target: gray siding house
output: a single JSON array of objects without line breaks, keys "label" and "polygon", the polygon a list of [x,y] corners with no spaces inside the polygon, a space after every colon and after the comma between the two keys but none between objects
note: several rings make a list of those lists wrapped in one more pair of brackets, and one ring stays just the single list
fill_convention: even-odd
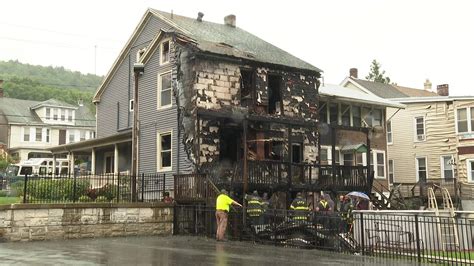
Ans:
[{"label": "gray siding house", "polygon": [[[224,178],[228,169],[235,169],[230,175],[236,175],[236,169],[242,169],[242,160],[255,166],[258,161],[273,161],[297,163],[316,163],[318,159],[317,109],[319,81],[321,70],[237,27],[235,17],[231,15],[225,17],[224,24],[206,22],[201,12],[197,18],[189,18],[152,9],[148,9],[97,91],[93,99],[97,109],[97,139],[74,144],[55,147],[52,152],[92,153],[92,173],[117,173],[130,171],[132,160],[132,132],[134,112],[138,112],[138,160],[137,173],[164,173],[170,176],[198,172],[214,173]],[[143,65],[144,69],[135,81],[134,64]],[[134,108],[134,88],[138,89],[138,108]]]}]

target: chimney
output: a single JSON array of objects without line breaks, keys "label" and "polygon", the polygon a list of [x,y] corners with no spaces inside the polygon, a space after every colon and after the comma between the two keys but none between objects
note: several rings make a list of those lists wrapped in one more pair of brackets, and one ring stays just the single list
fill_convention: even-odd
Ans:
[{"label": "chimney", "polygon": [[4,96],[3,84],[3,80],[0,80],[0,98],[3,98]]},{"label": "chimney", "polygon": [[426,79],[426,81],[424,83],[424,90],[427,91],[431,91],[432,89],[432,83],[428,80],[430,79]]},{"label": "chimney", "polygon": [[442,84],[437,86],[437,94],[440,96],[449,96],[449,85],[447,84]]},{"label": "chimney", "polygon": [[356,78],[357,80],[358,76],[358,69],[356,68],[350,68],[350,77]]},{"label": "chimney", "polygon": [[202,22],[202,19],[204,15],[204,13],[200,12],[198,12],[197,22],[198,20],[198,22]]},{"label": "chimney", "polygon": [[224,24],[228,26],[233,27],[235,28],[236,26],[236,16],[232,14],[230,15],[228,15],[224,17]]}]

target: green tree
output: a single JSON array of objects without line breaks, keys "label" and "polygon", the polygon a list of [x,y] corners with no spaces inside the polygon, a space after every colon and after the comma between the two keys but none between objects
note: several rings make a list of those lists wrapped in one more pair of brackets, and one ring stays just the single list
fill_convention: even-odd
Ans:
[{"label": "green tree", "polygon": [[367,80],[376,82],[389,84],[390,82],[390,78],[387,76],[385,76],[385,70],[381,70],[381,64],[374,59],[371,64],[369,73],[366,77]]}]

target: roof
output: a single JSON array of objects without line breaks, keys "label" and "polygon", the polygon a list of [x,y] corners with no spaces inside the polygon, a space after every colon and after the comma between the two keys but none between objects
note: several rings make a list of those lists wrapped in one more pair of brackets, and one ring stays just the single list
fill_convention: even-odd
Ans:
[{"label": "roof", "polygon": [[185,35],[191,38],[197,42],[197,47],[203,51],[251,60],[261,62],[320,72],[323,72],[320,69],[267,42],[252,34],[240,28],[206,21],[199,22],[196,18],[191,18],[161,11],[154,9],[149,10],[156,16],[163,19],[179,30]]},{"label": "roof", "polygon": [[[42,104],[47,102],[48,105],[43,106],[53,106],[71,108],[76,109],[75,122],[75,126],[90,127],[95,127],[95,116],[88,110],[86,106],[79,106],[79,107],[53,99],[41,102],[37,101],[26,100],[4,97],[0,97],[0,114],[3,114],[6,118],[9,124],[34,124],[38,125],[45,124],[34,110],[42,106]],[[53,105],[53,103],[59,103]]]},{"label": "roof", "polygon": [[319,89],[319,93],[323,96],[334,97],[343,101],[363,103],[380,106],[388,107],[401,108],[405,108],[405,105],[386,99],[367,93],[338,85],[328,84],[323,84]]},{"label": "roof", "polygon": [[49,148],[52,153],[65,153],[71,151],[87,151],[93,148],[112,145],[118,143],[126,142],[131,141],[132,135],[132,130],[127,130],[116,134],[101,138],[96,138],[73,143],[65,144],[60,145]]},{"label": "roof", "polygon": [[36,105],[40,102],[36,101],[24,100],[19,99],[2,97],[0,100],[0,113],[6,116],[9,124],[15,123],[22,124],[44,124],[41,120],[36,114],[36,113],[29,108]]},{"label": "roof", "polygon": [[37,104],[31,107],[32,110],[37,109],[41,107],[56,107],[71,108],[76,109],[77,107],[68,103],[63,102],[55,99],[48,99],[48,100],[40,102]]},{"label": "roof", "polygon": [[[148,9],[130,37],[94,95],[93,102],[98,102],[102,93],[118,69],[122,61],[126,59],[127,53],[131,48],[146,24],[147,20],[151,17],[157,17],[164,21],[172,27],[176,29],[177,33],[192,40],[201,51],[220,55],[279,65],[318,72],[323,72],[320,69],[263,40],[248,32],[237,27],[231,27],[226,25],[206,21],[198,22],[195,18],[191,18],[161,11],[154,9]],[[156,36],[164,30],[169,31],[169,29],[156,29]],[[146,55],[152,49],[147,49]]]},{"label": "roof", "polygon": [[341,148],[341,152],[349,151],[353,152],[362,153],[367,152],[367,145],[366,145],[362,143],[358,143],[360,144],[355,144],[345,145]]},{"label": "roof", "polygon": [[374,94],[382,98],[392,98],[415,97],[426,97],[437,96],[437,93],[430,91],[400,86],[392,84],[388,84],[377,82],[358,79],[352,77],[348,77],[343,82],[344,84],[347,80],[349,82],[355,83]]}]

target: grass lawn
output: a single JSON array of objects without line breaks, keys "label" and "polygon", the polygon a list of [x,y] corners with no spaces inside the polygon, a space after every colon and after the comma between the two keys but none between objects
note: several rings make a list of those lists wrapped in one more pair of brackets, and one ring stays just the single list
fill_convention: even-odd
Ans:
[{"label": "grass lawn", "polygon": [[437,256],[446,257],[462,259],[469,259],[473,260],[474,258],[474,252],[464,251],[458,252],[450,251],[444,252],[438,251],[440,252],[434,252],[430,255]]},{"label": "grass lawn", "polygon": [[20,198],[18,197],[0,197],[0,205],[5,204],[19,203],[20,202]]}]

